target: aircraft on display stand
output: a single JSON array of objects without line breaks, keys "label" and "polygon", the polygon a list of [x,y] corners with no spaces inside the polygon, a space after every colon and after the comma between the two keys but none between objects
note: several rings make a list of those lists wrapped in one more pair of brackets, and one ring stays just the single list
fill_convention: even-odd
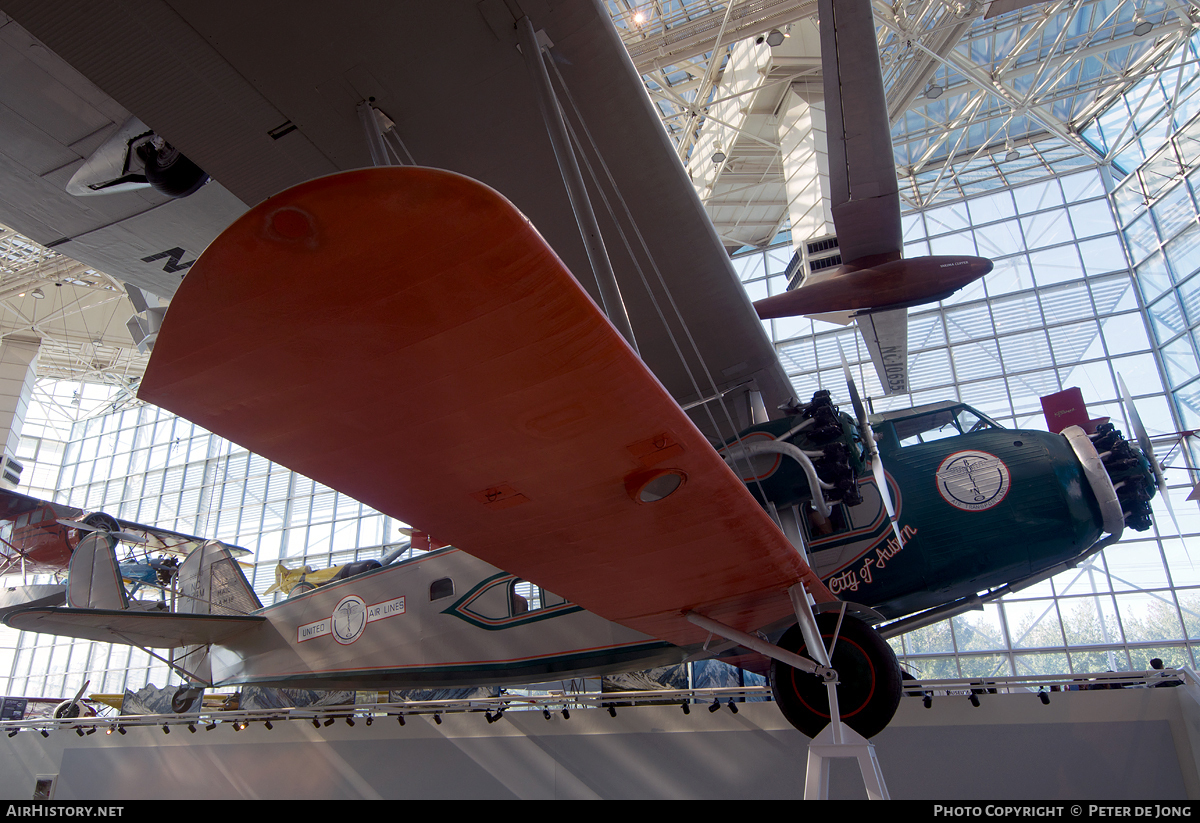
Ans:
[{"label": "aircraft on display stand", "polygon": [[[602,4],[583,2],[472,4],[357,3],[333,16],[322,4],[148,3],[134,22],[120,3],[6,2],[6,13],[213,176],[184,205],[216,185],[251,206],[192,260],[193,246],[167,259],[177,280],[139,396],[448,543],[451,547],[364,572],[263,607],[225,547],[207,544],[180,564],[176,613],[159,615],[125,607],[110,536],[89,535],[69,609],[29,608],[6,616],[9,627],[179,651],[172,663],[194,684],[272,683],[317,688],[509,684],[634,669],[720,654],[768,672],[784,716],[810,736],[829,724],[831,694],[845,723],[867,738],[887,726],[900,699],[901,674],[891,647],[868,623],[915,613],[930,620],[1055,572],[1119,538],[1128,514],[1089,435],[1006,430],[961,402],[871,417],[852,388],[853,416],[839,412],[826,393],[800,404]],[[414,31],[454,31],[455,43],[410,36]],[[866,3],[824,0],[821,15]],[[83,232],[69,241],[83,251],[93,235]]]}]

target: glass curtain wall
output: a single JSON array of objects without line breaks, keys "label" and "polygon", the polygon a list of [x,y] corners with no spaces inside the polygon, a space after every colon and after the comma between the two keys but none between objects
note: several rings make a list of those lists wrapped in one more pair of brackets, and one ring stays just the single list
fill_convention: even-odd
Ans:
[{"label": "glass curtain wall", "polygon": [[[1126,432],[1130,431],[1119,403],[1118,374],[1125,379],[1150,434],[1162,436],[1159,457],[1171,451],[1170,464],[1182,465],[1180,449],[1170,450],[1177,429],[1150,331],[1100,171],[1094,169],[994,193],[904,216],[906,257],[930,254],[981,255],[995,260],[994,272],[937,305],[910,310],[909,329],[911,395],[886,398],[856,329],[802,318],[764,322],[802,400],[820,387],[847,401],[839,349],[844,351],[877,412],[944,400],[966,401],[1008,427],[1047,430],[1038,398],[1068,387],[1081,387],[1092,417],[1109,416]],[[1155,530],[1133,533],[1078,568],[971,613],[902,636],[892,642],[906,667],[917,677],[992,676],[1146,669],[1150,658],[1159,656],[1169,665],[1196,665],[1192,642],[1200,635],[1200,512],[1184,499],[1190,490],[1187,472],[1168,471],[1181,532],[1177,532],[1160,499],[1155,498]],[[734,262],[752,300],[783,290],[791,248],[785,246],[738,257]],[[1166,368],[1178,370],[1184,385],[1198,374],[1195,357]]]},{"label": "glass curtain wall", "polygon": [[[22,434],[20,458],[27,461],[24,475],[34,481],[22,492],[148,525],[220,540],[253,551],[252,564],[242,569],[265,604],[282,596],[263,594],[275,581],[275,566],[323,568],[364,559],[377,559],[406,538],[397,529],[402,525],[369,508],[157,408],[137,403],[108,387],[53,381],[39,381]],[[72,694],[90,677],[89,692],[114,693],[181,681],[163,662],[128,646],[104,644],[15,631],[0,626],[0,694],[54,698]]]}]

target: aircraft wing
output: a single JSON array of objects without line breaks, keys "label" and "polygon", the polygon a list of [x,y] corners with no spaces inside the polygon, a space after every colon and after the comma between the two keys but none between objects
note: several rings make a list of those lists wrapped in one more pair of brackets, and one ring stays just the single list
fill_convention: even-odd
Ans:
[{"label": "aircraft wing", "polygon": [[390,167],[342,173],[287,190],[248,212],[212,244],[190,272],[168,312],[139,395],[241,445],[541,586],[615,622],[679,645],[700,644],[707,635],[682,616],[689,610],[749,632],[793,615],[786,589],[802,579],[820,601],[834,599],[730,469],[589,298],[532,225],[495,191],[458,174],[428,169]]},{"label": "aircraft wing", "polygon": [[908,352],[908,308],[890,310],[857,315],[856,319],[860,333],[867,347],[886,394],[905,393],[909,391],[907,376]]},{"label": "aircraft wing", "polygon": [[[278,0],[250,3],[227,0],[147,0],[133,7],[119,0],[10,0],[4,11],[95,84],[192,159],[241,202],[253,205],[292,185],[333,172],[371,164],[357,105],[369,98],[395,122],[403,162],[466,173],[501,192],[528,216],[593,298],[599,294],[539,110],[530,72],[517,47],[514,10],[521,6],[552,45],[552,76],[568,120],[582,148],[580,163],[644,360],[671,395],[683,405],[754,381],[771,413],[794,392],[617,34],[600,0],[541,0],[537,2],[397,3],[390,0],[351,0],[333,12],[319,0]],[[730,436],[730,427],[700,408],[692,417],[710,437]],[[735,427],[750,423],[740,411]]]},{"label": "aircraft wing", "polygon": [[842,260],[849,263],[883,253],[899,256],[903,242],[896,170],[880,67],[871,4],[866,0],[819,0],[821,46],[829,151],[829,161],[832,211]]},{"label": "aircraft wing", "polygon": [[100,642],[130,644],[153,648],[176,648],[189,645],[220,644],[267,621],[261,616],[175,614],[121,610],[54,608],[24,608],[3,617],[4,625],[23,631],[40,632]]},{"label": "aircraft wing", "polygon": [[[209,541],[209,538],[198,537],[124,520],[117,520],[123,533],[137,538],[137,545],[149,553],[162,553],[180,556],[185,556]],[[247,556],[252,553],[246,549],[229,545],[232,554],[237,557]]]},{"label": "aircraft wing", "polygon": [[64,504],[46,501],[6,489],[0,489],[0,521],[14,520],[21,515],[49,506],[53,509],[58,517],[70,519],[78,517],[83,514],[83,510]]}]

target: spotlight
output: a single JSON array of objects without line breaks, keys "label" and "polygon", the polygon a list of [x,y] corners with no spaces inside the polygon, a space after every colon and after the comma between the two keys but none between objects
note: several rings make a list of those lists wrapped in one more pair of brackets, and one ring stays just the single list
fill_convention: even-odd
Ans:
[{"label": "spotlight", "polygon": [[372,725],[373,721],[373,716],[368,715],[365,721],[365,725],[368,726]]},{"label": "spotlight", "polygon": [[725,161],[727,156],[718,142],[711,157],[712,162],[715,164],[719,164]]},{"label": "spotlight", "polygon": [[433,718],[436,725],[441,725],[442,721],[439,713],[434,713]]},{"label": "spotlight", "polygon": [[714,713],[718,711],[721,707],[720,703],[718,698],[714,698],[713,703],[708,707],[709,713]]},{"label": "spotlight", "polygon": [[777,47],[784,42],[785,36],[783,32],[777,29],[774,29],[766,36],[766,44],[772,47]]},{"label": "spotlight", "polygon": [[562,711],[562,715],[564,719],[568,719],[570,718],[570,714],[568,708],[564,708]]},{"label": "spotlight", "polygon": [[1010,140],[1006,144],[1006,153],[1003,159],[1007,162],[1011,162],[1020,158],[1021,156],[1020,152],[1014,146]]},{"label": "spotlight", "polygon": [[[10,738],[14,737],[18,734],[20,730],[18,729],[13,729],[8,733],[8,737]],[[108,733],[111,733],[111,729],[110,732]]]},{"label": "spotlight", "polygon": [[117,732],[122,736],[126,735],[126,730],[122,725],[118,725],[117,728]]},{"label": "spotlight", "polygon": [[356,724],[351,716],[347,716],[346,718],[346,722],[349,727],[352,727]]},{"label": "spotlight", "polygon": [[272,730],[273,726],[270,720],[269,719],[264,722],[264,724],[266,729],[268,730]]},{"label": "spotlight", "polygon": [[734,698],[729,698],[727,704],[728,707],[733,714],[737,714],[739,710],[737,705],[733,699]]},{"label": "spotlight", "polygon": [[114,730],[111,726],[106,729],[105,734],[107,735],[111,735]]},{"label": "spotlight", "polygon": [[335,718],[331,717],[330,717],[325,720],[323,725],[327,727],[332,725],[335,722]]},{"label": "spotlight", "polygon": [[312,721],[312,722],[315,728],[319,729],[321,724],[318,718],[314,717]]},{"label": "spotlight", "polygon": [[617,711],[615,706],[610,705],[607,710],[611,717],[617,717]]},{"label": "spotlight", "polygon": [[400,726],[403,726],[407,723],[403,714],[397,715],[398,722]]},{"label": "spotlight", "polygon": [[197,729],[195,723],[189,722],[187,725],[189,733],[196,733]]},{"label": "spotlight", "polygon": [[491,724],[494,722],[494,718],[490,712],[485,712],[485,717],[488,723]]},{"label": "spotlight", "polygon": [[81,737],[85,734],[81,727],[76,727],[75,732],[76,730],[77,736]]},{"label": "spotlight", "polygon": [[969,700],[974,707],[979,707],[980,703],[977,695],[973,693],[969,696]]},{"label": "spotlight", "polygon": [[164,734],[169,734],[170,730],[168,724],[164,723],[162,726],[162,730]]},{"label": "spotlight", "polygon": [[930,694],[926,693],[923,698],[923,706],[927,709],[931,708],[932,704],[932,697]]},{"label": "spotlight", "polygon": [[217,725],[216,721],[213,720],[205,727],[208,732],[215,729]]},{"label": "spotlight", "polygon": [[1038,696],[1040,700],[1044,705],[1048,705],[1050,701],[1047,693],[1043,690],[1039,690]]},{"label": "spotlight", "polygon": [[690,714],[690,707],[689,702],[685,701],[681,703],[681,708],[684,714],[686,715]]},{"label": "spotlight", "polygon": [[1134,18],[1135,24],[1133,30],[1134,35],[1141,37],[1146,35],[1153,29],[1153,25],[1150,21],[1143,18],[1139,11]]},{"label": "spotlight", "polygon": [[89,735],[91,735],[97,732],[97,727],[93,726],[84,734]]},{"label": "spotlight", "polygon": [[546,708],[543,708],[543,715],[546,720],[550,720],[551,719],[551,715],[550,711]]},{"label": "spotlight", "polygon": [[39,730],[41,734],[44,738],[48,738],[49,736],[49,732],[44,729],[40,730]]}]

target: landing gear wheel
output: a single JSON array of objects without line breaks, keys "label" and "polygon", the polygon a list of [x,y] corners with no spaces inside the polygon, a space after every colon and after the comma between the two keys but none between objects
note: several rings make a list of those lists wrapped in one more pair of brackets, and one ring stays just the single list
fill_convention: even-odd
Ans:
[{"label": "landing gear wheel", "polygon": [[[896,657],[890,646],[871,628],[857,619],[847,616],[843,621],[831,663],[838,674],[837,694],[842,721],[863,737],[870,738],[885,728],[892,718],[900,702],[902,677]],[[830,722],[827,685],[817,677],[773,660],[770,669],[770,683],[774,697],[786,719],[807,736],[814,737]],[[784,649],[806,656],[806,645],[798,624],[785,632],[778,645]],[[818,628],[827,648],[833,637],[838,614],[817,615]]]},{"label": "landing gear wheel", "polygon": [[163,143],[161,149],[156,148],[153,141],[137,147],[137,153],[143,161],[146,179],[156,191],[173,198],[182,198],[194,193],[209,180],[209,175],[170,144]]}]

